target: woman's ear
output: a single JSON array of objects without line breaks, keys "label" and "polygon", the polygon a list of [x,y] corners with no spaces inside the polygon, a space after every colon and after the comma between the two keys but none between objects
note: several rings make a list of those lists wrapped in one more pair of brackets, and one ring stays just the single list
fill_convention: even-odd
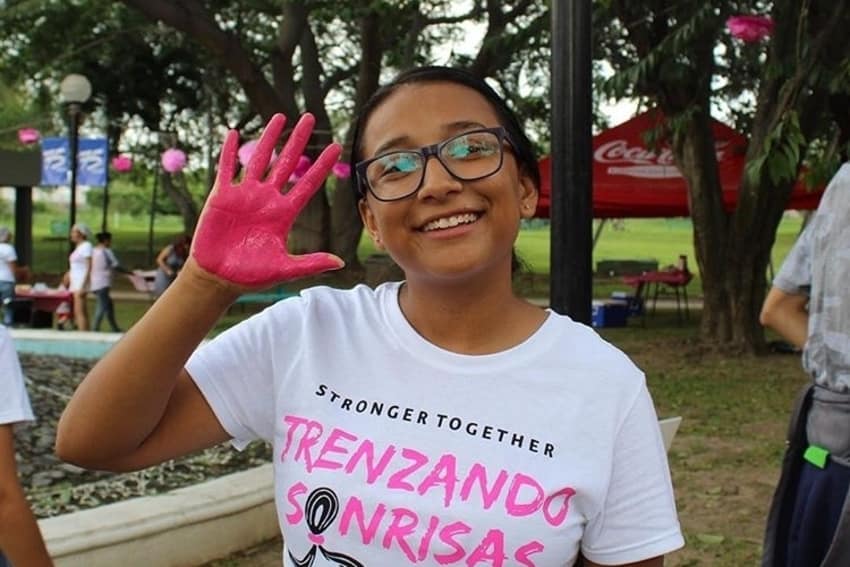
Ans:
[{"label": "woman's ear", "polygon": [[385,249],[381,239],[380,234],[375,216],[368,203],[366,198],[362,198],[358,203],[358,207],[362,221],[376,248],[382,251]]},{"label": "woman's ear", "polygon": [[522,218],[526,219],[533,218],[536,211],[539,194],[538,189],[531,177],[523,171],[520,174],[519,184],[520,212]]}]

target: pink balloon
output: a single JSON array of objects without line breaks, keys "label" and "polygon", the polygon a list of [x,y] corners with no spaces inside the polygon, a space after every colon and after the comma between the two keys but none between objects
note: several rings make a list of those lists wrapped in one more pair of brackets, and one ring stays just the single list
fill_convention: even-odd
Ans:
[{"label": "pink balloon", "polygon": [[171,148],[162,153],[161,162],[165,172],[174,173],[181,171],[185,166],[187,162],[187,155],[182,151],[175,148]]},{"label": "pink balloon", "polygon": [[18,138],[21,143],[29,145],[38,142],[40,138],[40,133],[37,129],[33,128],[22,128],[18,130]]},{"label": "pink balloon", "polygon": [[341,179],[345,179],[350,177],[351,173],[351,168],[349,163],[345,162],[339,161],[332,166],[332,172],[337,178]]},{"label": "pink balloon", "polygon": [[130,156],[122,154],[114,157],[111,163],[114,170],[121,173],[128,172],[132,169],[133,164],[133,160]]},{"label": "pink balloon", "polygon": [[726,22],[726,26],[732,36],[745,42],[750,43],[757,42],[767,37],[772,33],[774,25],[773,19],[767,16],[749,15],[741,15],[728,18]]},{"label": "pink balloon", "polygon": [[[238,158],[240,163],[243,167],[247,166],[257,146],[258,140],[250,140],[241,145],[237,153]],[[274,161],[277,157],[277,152],[273,150],[271,161]]]},{"label": "pink balloon", "polygon": [[295,168],[289,179],[290,182],[294,182],[301,178],[309,169],[312,164],[311,159],[305,155],[301,155]]}]

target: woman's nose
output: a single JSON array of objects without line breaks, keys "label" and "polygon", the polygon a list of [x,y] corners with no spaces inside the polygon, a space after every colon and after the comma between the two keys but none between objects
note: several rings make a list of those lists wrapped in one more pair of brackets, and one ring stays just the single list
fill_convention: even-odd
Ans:
[{"label": "woman's nose", "polygon": [[452,175],[439,159],[435,156],[429,156],[424,168],[422,184],[418,193],[418,198],[430,198],[443,199],[451,193],[461,191],[463,186],[462,182]]}]

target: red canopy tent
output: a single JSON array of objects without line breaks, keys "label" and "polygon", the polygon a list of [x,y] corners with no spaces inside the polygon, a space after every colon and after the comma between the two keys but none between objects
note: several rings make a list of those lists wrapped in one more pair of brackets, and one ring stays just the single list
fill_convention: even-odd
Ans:
[{"label": "red canopy tent", "polygon": [[[598,218],[672,217],[690,216],[686,182],[676,167],[669,147],[663,147],[658,153],[647,148],[642,136],[657,125],[662,117],[658,111],[648,111],[603,132],[593,138],[593,217]],[[736,204],[739,181],[743,174],[747,138],[719,121],[713,120],[713,128],[724,204],[727,211],[733,210]],[[808,190],[803,182],[798,182],[785,208],[803,210],[816,209],[823,190]],[[551,189],[550,160],[548,156],[540,159],[541,191],[536,217],[548,217]]]}]

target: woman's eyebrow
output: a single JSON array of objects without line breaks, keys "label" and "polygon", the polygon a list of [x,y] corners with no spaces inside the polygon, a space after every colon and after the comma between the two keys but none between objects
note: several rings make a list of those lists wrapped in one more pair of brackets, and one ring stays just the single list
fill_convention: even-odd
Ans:
[{"label": "woman's eyebrow", "polygon": [[409,146],[409,137],[405,135],[401,135],[390,139],[386,141],[376,148],[374,152],[374,156],[378,156],[390,149],[395,148],[399,146],[405,145]]},{"label": "woman's eyebrow", "polygon": [[450,134],[459,131],[470,129],[484,128],[488,127],[484,124],[476,121],[468,121],[458,121],[445,125],[443,129],[447,131]]},{"label": "woman's eyebrow", "polygon": [[[487,126],[479,122],[475,121],[462,120],[444,124],[441,128],[447,137],[465,130],[481,128],[486,128]],[[373,155],[378,156],[389,150],[399,147],[411,148],[412,144],[408,135],[402,135],[391,138],[379,145],[375,150]]]}]

